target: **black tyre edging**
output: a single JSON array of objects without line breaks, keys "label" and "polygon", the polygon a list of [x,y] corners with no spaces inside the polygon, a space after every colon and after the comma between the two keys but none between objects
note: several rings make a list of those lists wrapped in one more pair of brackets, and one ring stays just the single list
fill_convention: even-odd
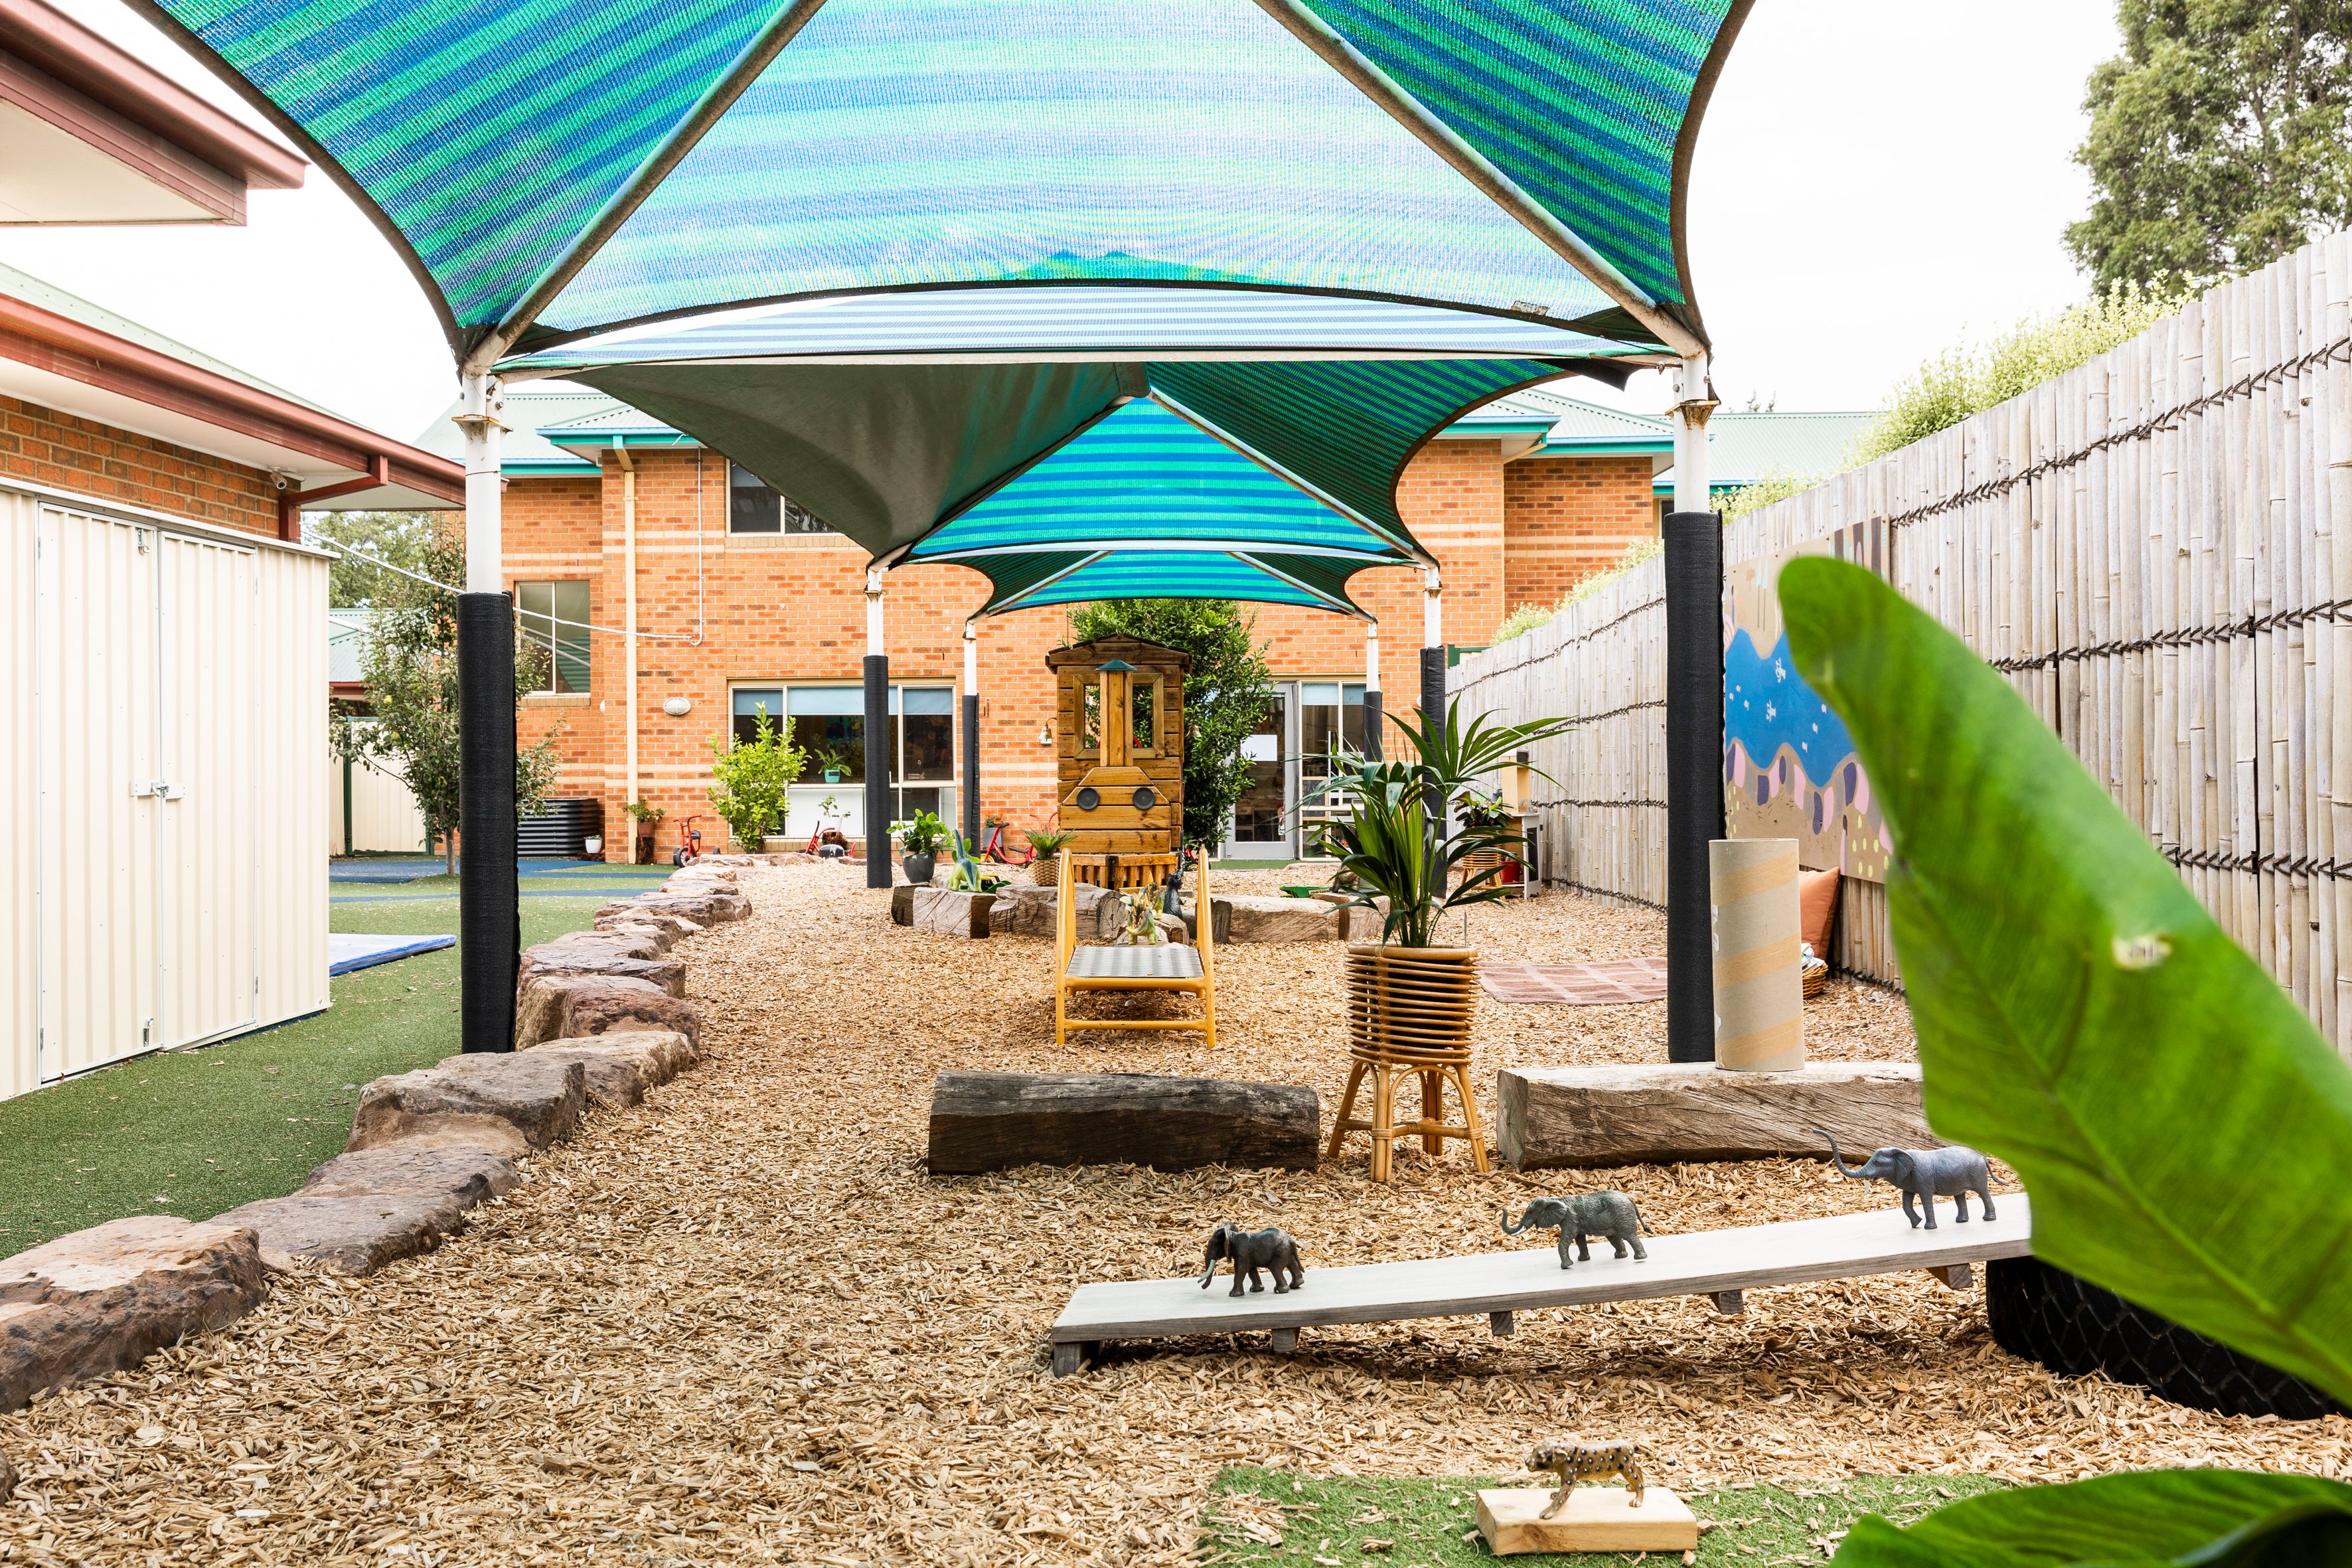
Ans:
[{"label": "black tyre edging", "polygon": [[1985,1304],[1993,1338],[2003,1349],[2068,1377],[2100,1373],[2117,1382],[2137,1384],[2171,1402],[2220,1414],[2307,1420],[2348,1411],[2314,1385],[2165,1319],[2075,1275],[2031,1257],[1991,1261],[1985,1268]]}]

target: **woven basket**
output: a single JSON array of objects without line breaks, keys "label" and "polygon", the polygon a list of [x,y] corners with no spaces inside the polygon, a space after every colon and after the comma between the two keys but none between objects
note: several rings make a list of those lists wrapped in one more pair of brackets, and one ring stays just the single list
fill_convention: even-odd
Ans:
[{"label": "woven basket", "polygon": [[1059,877],[1059,853],[1053,856],[1039,856],[1032,861],[1027,868],[1028,879],[1033,885],[1046,886],[1057,885]]},{"label": "woven basket", "polygon": [[1829,966],[1824,963],[1817,963],[1802,971],[1801,981],[1803,996],[1807,999],[1812,999],[1822,994],[1826,987],[1830,973]]},{"label": "woven basket", "polygon": [[1471,1028],[1480,996],[1476,950],[1423,949],[1359,944],[1349,946],[1344,963],[1348,1042],[1351,1055],[1364,1060],[1378,1058],[1433,1067],[1468,1060]]}]

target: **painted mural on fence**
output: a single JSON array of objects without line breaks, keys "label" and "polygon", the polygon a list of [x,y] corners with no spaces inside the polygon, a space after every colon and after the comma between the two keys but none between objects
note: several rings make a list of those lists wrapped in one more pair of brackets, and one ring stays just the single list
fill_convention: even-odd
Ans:
[{"label": "painted mural on fence", "polygon": [[1734,838],[1788,837],[1798,840],[1800,862],[1810,868],[1835,868],[1860,879],[1883,883],[1889,852],[1886,831],[1853,742],[1842,721],[1799,676],[1790,655],[1775,589],[1780,570],[1789,561],[1806,554],[1830,554],[1885,574],[1885,530],[1874,521],[1727,569],[1725,623],[1725,777],[1727,830]]}]

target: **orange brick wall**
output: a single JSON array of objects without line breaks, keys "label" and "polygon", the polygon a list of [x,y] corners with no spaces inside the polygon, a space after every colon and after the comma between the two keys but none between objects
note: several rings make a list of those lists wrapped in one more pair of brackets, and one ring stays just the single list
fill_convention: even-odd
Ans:
[{"label": "orange brick wall", "polygon": [[268,473],[25,401],[0,395],[0,474],[102,499],[274,537],[278,531],[275,482]]},{"label": "orange brick wall", "polygon": [[1615,564],[1631,542],[1655,535],[1651,459],[1645,456],[1530,458],[1507,466],[1503,507],[1506,570],[1503,600],[1508,608],[1527,604],[1551,605],[1580,579]]},{"label": "orange brick wall", "polygon": [[[725,831],[708,805],[711,740],[729,731],[730,684],[859,679],[865,645],[864,552],[829,535],[729,536],[723,459],[690,452],[636,453],[638,627],[638,657],[639,792],[669,813],[659,833],[666,852],[684,815],[698,814],[709,844]],[[1507,608],[1507,472],[1496,441],[1434,442],[1407,470],[1398,494],[1403,520],[1444,563],[1444,638],[1483,645]],[[979,631],[982,806],[1024,826],[1044,821],[1055,808],[1055,749],[1038,739],[1054,716],[1054,686],[1044,656],[1066,638],[1066,610],[1055,606],[983,621]],[[511,478],[503,509],[508,581],[588,578],[593,624],[616,628],[625,619],[625,479],[608,454],[603,479]],[[608,855],[627,854],[625,728],[627,680],[620,637],[593,634],[589,694],[526,699],[518,725],[525,743],[556,729],[563,762],[558,794],[598,795],[604,803]],[[964,567],[921,564],[890,573],[884,605],[893,681],[934,681],[961,689],[961,626],[985,598],[986,579]],[[1332,614],[1270,605],[1252,609],[1276,676],[1362,678],[1366,651],[1364,623]],[[1382,626],[1382,683],[1392,709],[1408,711],[1417,700],[1423,592],[1418,569],[1385,569],[1359,574],[1353,593]],[[1642,516],[1650,479],[1645,462],[1628,506]],[[683,719],[662,711],[673,696],[693,703]]]}]

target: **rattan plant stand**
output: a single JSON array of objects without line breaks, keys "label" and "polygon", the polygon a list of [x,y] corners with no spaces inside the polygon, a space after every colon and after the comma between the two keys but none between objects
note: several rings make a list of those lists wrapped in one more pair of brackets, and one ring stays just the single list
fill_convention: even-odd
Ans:
[{"label": "rattan plant stand", "polygon": [[[1427,1153],[1439,1154],[1446,1139],[1467,1140],[1478,1172],[1491,1169],[1469,1074],[1471,1023],[1477,1005],[1479,987],[1475,950],[1442,950],[1354,944],[1344,962],[1349,1052],[1354,1065],[1330,1136],[1327,1157],[1336,1159],[1349,1132],[1368,1131],[1373,1139],[1370,1175],[1380,1183],[1392,1179],[1394,1140],[1419,1136]],[[1399,1122],[1396,1104],[1399,1081],[1418,1077],[1422,1114],[1416,1121]],[[1462,1122],[1444,1121],[1443,1094],[1450,1082],[1462,1104]],[[1359,1120],[1353,1114],[1367,1077],[1371,1080],[1370,1118]]]}]

